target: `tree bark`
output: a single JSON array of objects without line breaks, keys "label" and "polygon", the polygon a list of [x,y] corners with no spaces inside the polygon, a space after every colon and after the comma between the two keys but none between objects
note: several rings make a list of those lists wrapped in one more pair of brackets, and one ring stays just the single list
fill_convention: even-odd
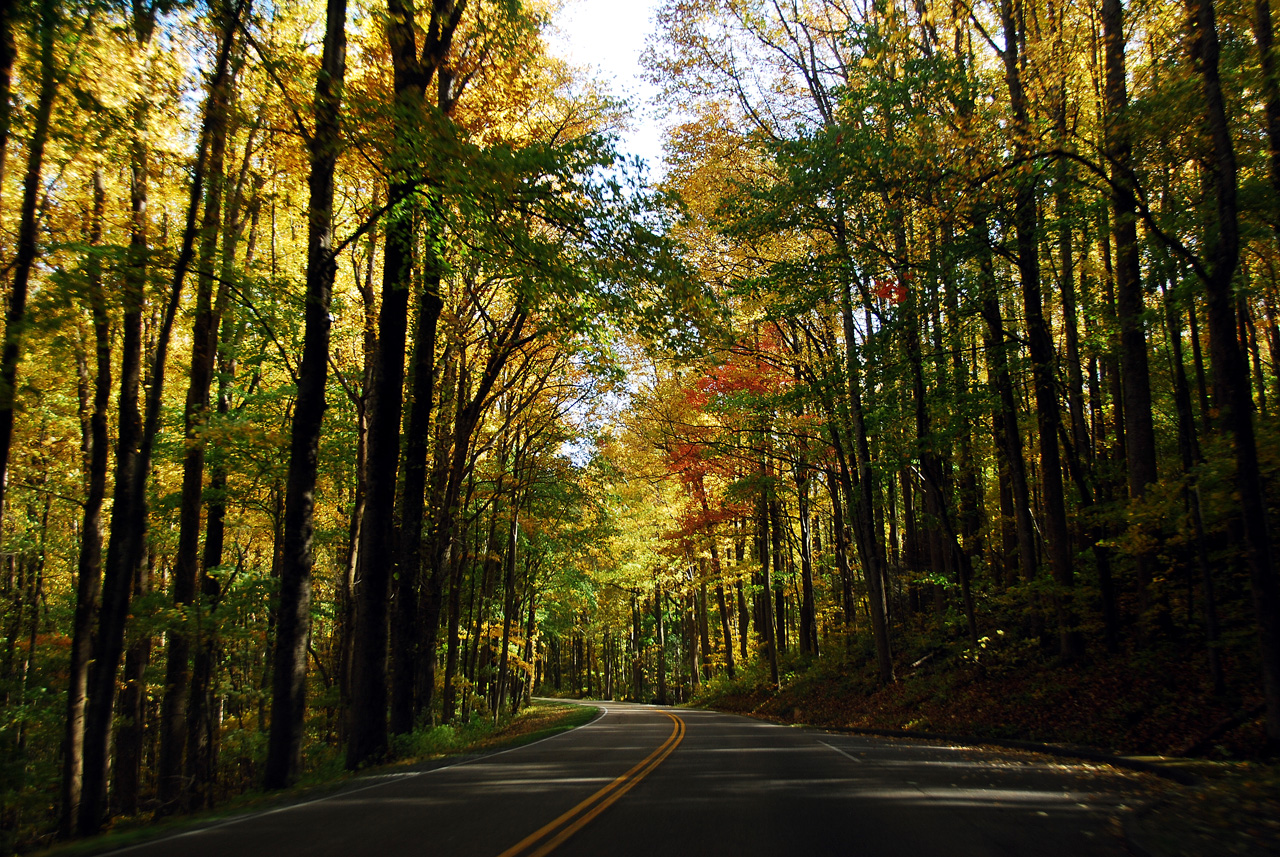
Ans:
[{"label": "tree bark", "polygon": [[[221,221],[231,75],[227,75],[210,90],[208,105],[210,152],[198,257],[189,382],[184,412],[184,443],[182,487],[179,514],[179,538],[172,579],[172,601],[181,615],[189,612],[195,599],[200,570],[199,540],[203,500],[205,458],[204,429],[207,424],[219,320],[213,298],[215,290],[214,262]],[[193,616],[183,615],[176,627],[169,628],[165,683],[161,708],[160,751],[158,771],[158,790],[162,812],[176,810],[185,799],[184,752],[186,743],[191,654],[195,641]],[[231,10],[223,8],[220,15],[229,16]]]},{"label": "tree bark", "polygon": [[13,27],[17,4],[13,3],[0,4],[0,193],[2,193],[6,164],[7,146],[11,128],[13,107],[11,99],[11,87],[13,70],[17,56]]},{"label": "tree bark", "polygon": [[1258,631],[1266,713],[1266,748],[1270,753],[1280,749],[1280,588],[1277,584],[1267,521],[1267,508],[1259,465],[1247,362],[1236,334],[1237,322],[1232,281],[1239,260],[1240,240],[1237,201],[1237,165],[1227,117],[1219,70],[1219,44],[1213,0],[1188,0],[1193,32],[1191,52],[1203,85],[1205,117],[1212,142],[1217,234],[1209,245],[1208,274],[1205,285],[1212,371],[1221,427],[1233,446],[1236,468],[1235,478]]},{"label": "tree bark", "polygon": [[1137,234],[1136,193],[1131,165],[1132,147],[1129,127],[1125,51],[1124,14],[1121,0],[1103,0],[1102,14],[1105,48],[1106,153],[1112,169],[1111,193],[1112,225],[1115,245],[1116,307],[1120,330],[1120,363],[1124,401],[1125,446],[1130,496],[1135,499],[1144,497],[1147,485],[1158,480],[1147,349],[1143,318],[1145,310],[1140,275]]},{"label": "tree bark", "polygon": [[315,127],[309,145],[308,253],[303,356],[299,367],[298,390],[290,441],[290,460],[286,486],[279,604],[273,660],[272,714],[264,781],[268,789],[284,788],[294,782],[300,772],[310,614],[315,498],[319,440],[324,414],[331,324],[329,311],[337,260],[332,255],[335,165],[341,150],[340,116],[346,65],[346,0],[327,0],[324,44],[313,104]]},{"label": "tree bark", "polygon": [[[1062,421],[1056,390],[1055,372],[1056,356],[1049,321],[1044,312],[1040,280],[1038,241],[1038,205],[1033,177],[1029,173],[1020,177],[1015,193],[1014,210],[1018,270],[1025,314],[1039,434],[1040,476],[1044,505],[1043,538],[1057,588],[1055,595],[1059,633],[1059,652],[1064,659],[1075,659],[1083,655],[1083,639],[1077,628],[1073,600],[1074,575],[1071,559],[1058,433]],[[1028,153],[1030,128],[1026,97],[1021,77],[1019,50],[1020,39],[1014,17],[1012,0],[1001,0],[1000,8],[1005,42],[1003,58],[1013,117],[1013,129],[1016,151],[1024,156]]]},{"label": "tree bark", "polygon": [[[77,594],[72,636],[62,777],[62,804],[61,831],[64,837],[71,835],[81,799],[84,739],[84,719],[89,668],[92,655],[93,622],[98,608],[102,571],[102,510],[106,494],[106,480],[109,460],[108,417],[112,379],[110,324],[102,282],[100,261],[91,255],[88,273],[88,295],[95,337],[96,371],[90,426],[89,460],[77,578]],[[101,167],[93,173],[93,198],[89,244],[94,249],[101,244],[105,202],[105,191]]]},{"label": "tree bark", "polygon": [[[8,475],[8,465],[13,436],[17,375],[26,321],[26,307],[31,273],[38,253],[38,202],[43,189],[42,175],[45,147],[48,139],[50,118],[56,93],[54,61],[55,30],[58,16],[53,0],[40,0],[35,34],[39,47],[39,85],[25,172],[17,241],[17,250],[9,295],[3,343],[0,349],[0,530],[2,530]],[[12,10],[5,10],[0,16],[7,19]],[[0,45],[7,36],[0,30]],[[0,59],[8,47],[0,46]]]},{"label": "tree bark", "polygon": [[419,179],[408,161],[425,103],[426,90],[449,50],[467,0],[433,0],[427,36],[419,57],[413,7],[398,0],[388,0],[387,33],[393,67],[396,150],[391,154],[389,200],[392,208],[387,220],[379,328],[380,349],[375,369],[369,428],[369,477],[357,576],[352,690],[347,765],[353,769],[384,754],[387,746],[388,685],[387,660],[389,584],[396,551],[395,498],[398,471],[408,304],[413,279],[416,218],[414,200]]},{"label": "tree bark", "polygon": [[[210,110],[206,108],[190,187],[185,224],[165,306],[157,332],[143,425],[137,437],[137,454],[130,453],[123,424],[136,418],[137,372],[130,363],[128,373],[122,369],[121,420],[122,426],[117,455],[117,473],[111,530],[103,576],[101,617],[95,647],[95,665],[90,678],[86,715],[84,782],[78,831],[85,835],[97,832],[105,819],[112,715],[115,701],[115,679],[120,660],[133,581],[146,554],[147,513],[146,488],[154,442],[159,429],[168,349],[185,279],[195,252],[196,220],[208,167],[211,132]],[[245,9],[237,6],[235,18],[221,35],[209,90],[213,93],[229,73],[231,38]],[[135,29],[149,37],[154,18],[135,23]],[[144,280],[137,285],[138,302],[145,292]],[[124,352],[128,353],[130,333],[126,325]],[[135,186],[135,214],[139,202]],[[131,240],[131,250],[139,249]]]},{"label": "tree bark", "polygon": [[[401,517],[395,563],[395,595],[392,614],[392,658],[390,728],[391,734],[405,734],[413,729],[415,709],[414,689],[419,658],[436,656],[434,652],[420,651],[417,612],[422,571],[422,537],[425,509],[430,416],[434,393],[435,351],[437,323],[443,304],[440,294],[440,265],[433,257],[428,261],[427,282],[420,295],[411,370],[409,415],[404,429],[405,445],[400,507]],[[429,239],[427,246],[434,247],[437,242]]]}]

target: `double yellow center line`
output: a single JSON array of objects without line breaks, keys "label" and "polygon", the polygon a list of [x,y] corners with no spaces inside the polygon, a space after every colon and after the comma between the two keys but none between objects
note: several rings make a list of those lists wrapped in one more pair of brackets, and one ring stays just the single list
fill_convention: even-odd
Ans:
[{"label": "double yellow center line", "polygon": [[502,853],[498,857],[545,857],[633,788],[669,756],[681,742],[685,732],[685,724],[679,717],[663,711],[673,722],[673,731],[660,747],[628,771],[577,805]]}]

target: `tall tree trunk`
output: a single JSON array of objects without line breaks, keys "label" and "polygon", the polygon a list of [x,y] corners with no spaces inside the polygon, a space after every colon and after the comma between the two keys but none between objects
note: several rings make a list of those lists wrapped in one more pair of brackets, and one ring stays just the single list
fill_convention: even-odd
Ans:
[{"label": "tall tree trunk", "polygon": [[[205,462],[204,429],[207,424],[219,320],[214,302],[215,254],[220,235],[230,92],[233,81],[230,74],[211,89],[209,99],[210,154],[198,256],[189,384],[185,403],[183,473],[179,515],[179,537],[172,578],[172,601],[181,615],[189,612],[195,599],[200,570],[199,551]],[[185,798],[184,753],[186,743],[191,654],[195,641],[193,631],[196,624],[191,616],[185,614],[167,633],[168,649],[160,728],[159,790],[162,812],[175,810]]]},{"label": "tall tree trunk", "polygon": [[330,328],[329,310],[337,263],[332,253],[334,182],[336,162],[341,149],[340,113],[346,66],[346,0],[328,0],[324,44],[313,104],[315,127],[309,147],[308,251],[304,343],[290,444],[290,460],[286,486],[278,622],[274,647],[272,713],[264,781],[267,788],[282,788],[292,783],[300,772],[308,642],[310,629],[311,575],[314,564],[313,548],[315,488],[328,367]]},{"label": "tall tree trunk", "polygon": [[1236,157],[1227,118],[1219,70],[1219,44],[1213,0],[1188,0],[1193,27],[1192,56],[1201,77],[1205,99],[1205,117],[1212,142],[1217,235],[1209,246],[1209,264],[1205,286],[1210,338],[1210,353],[1221,428],[1232,444],[1236,466],[1235,478],[1259,637],[1266,715],[1267,750],[1273,752],[1280,748],[1280,588],[1277,584],[1268,529],[1267,508],[1258,459],[1247,362],[1236,335],[1237,320],[1231,282],[1239,260],[1239,234]]},{"label": "tall tree trunk", "polygon": [[[1083,654],[1083,639],[1077,628],[1073,602],[1074,575],[1071,558],[1058,434],[1061,420],[1055,377],[1056,358],[1049,321],[1044,312],[1040,281],[1038,242],[1038,207],[1034,182],[1028,175],[1022,179],[1015,192],[1014,211],[1018,270],[1022,293],[1033,379],[1039,440],[1041,488],[1045,506],[1043,529],[1045,545],[1057,588],[1055,595],[1059,632],[1059,651],[1063,658],[1074,659]],[[1027,155],[1030,144],[1030,125],[1020,69],[1019,36],[1014,17],[1012,0],[1001,0],[1000,6],[1005,42],[1003,57],[1006,81],[1014,115],[1013,130],[1016,148],[1020,155]]]},{"label": "tall tree trunk", "polygon": [[662,705],[668,704],[666,668],[666,639],[663,603],[663,593],[660,585],[655,586],[653,599],[656,625],[657,645],[657,704]]},{"label": "tall tree trunk", "polygon": [[[403,735],[413,729],[415,709],[414,689],[419,658],[435,657],[434,651],[419,651],[418,605],[422,566],[422,534],[425,509],[430,416],[434,391],[435,350],[437,322],[443,306],[440,294],[440,264],[432,255],[428,260],[425,286],[420,294],[411,369],[409,412],[404,431],[405,445],[400,507],[401,517],[395,561],[395,595],[392,614],[392,656],[390,732]],[[429,248],[435,248],[438,239],[426,242]]]},{"label": "tall tree trunk", "polygon": [[[110,324],[103,287],[99,260],[92,256],[89,261],[88,295],[95,337],[96,373],[90,428],[89,458],[79,561],[77,572],[77,593],[68,681],[67,713],[64,737],[61,831],[64,837],[71,834],[80,803],[82,782],[85,704],[92,647],[93,622],[98,608],[102,570],[102,509],[105,497],[109,450],[108,417],[112,379]],[[106,192],[100,166],[93,173],[93,199],[89,244],[95,248],[101,244]]]},{"label": "tall tree trunk", "polygon": [[[374,264],[377,247],[375,237],[371,230],[366,266],[363,278],[358,277],[363,309],[362,349],[363,369],[360,395],[356,403],[357,415],[356,483],[348,532],[348,549],[339,589],[339,611],[337,627],[339,658],[340,711],[345,713],[351,705],[351,678],[354,635],[354,592],[364,511],[367,497],[368,447],[368,401],[373,382],[373,368],[376,362],[378,346],[377,330],[376,294],[373,284]],[[346,717],[340,717],[340,737],[346,741]]]},{"label": "tall tree trunk", "polygon": [[1116,255],[1116,307],[1120,330],[1120,359],[1124,400],[1125,444],[1130,496],[1135,499],[1143,498],[1147,486],[1158,479],[1147,350],[1143,318],[1145,310],[1140,275],[1137,233],[1136,193],[1131,164],[1132,147],[1128,116],[1123,3],[1119,0],[1103,0],[1102,13],[1105,47],[1106,83],[1106,153],[1112,169],[1111,193],[1112,223]]},{"label": "tall tree trunk", "polygon": [[[887,607],[885,561],[881,536],[875,525],[875,482],[871,462],[870,445],[864,417],[861,388],[862,368],[859,364],[857,336],[853,312],[853,290],[855,286],[851,274],[839,290],[840,312],[845,345],[845,370],[848,398],[849,427],[856,464],[856,473],[846,473],[849,482],[844,486],[867,587],[879,678],[882,683],[892,683],[895,679],[892,658],[892,649]],[[845,216],[841,209],[837,209],[836,237],[842,260],[850,260]],[[855,481],[858,489],[856,498],[853,490]]]},{"label": "tall tree trunk", "polygon": [[0,191],[2,191],[4,181],[8,143],[11,128],[13,107],[11,99],[11,86],[13,70],[17,56],[13,27],[13,19],[18,7],[16,3],[0,3]]},{"label": "tall tree trunk", "polygon": [[905,324],[905,344],[911,371],[917,443],[928,508],[937,523],[932,532],[934,572],[945,571],[947,566],[955,565],[962,589],[962,601],[971,646],[976,651],[978,647],[978,632],[970,583],[973,575],[971,561],[960,541],[946,495],[944,470],[936,452],[931,449],[934,437],[927,406],[922,356],[916,309],[917,301],[914,295],[908,294]]},{"label": "tall tree trunk", "polygon": [[[191,788],[189,806],[202,808],[210,805],[216,780],[220,732],[215,677],[221,646],[218,636],[216,614],[222,594],[220,579],[213,573],[223,562],[226,526],[228,477],[225,459],[219,457],[211,461],[205,530],[205,543],[201,559],[200,608],[197,612],[196,645],[193,662],[187,729],[186,776]],[[253,220],[260,206],[256,191],[245,215],[245,184],[257,129],[256,124],[250,131],[238,177],[232,189],[222,236],[220,272],[214,311],[220,330],[217,347],[219,373],[216,409],[220,420],[225,420],[230,412],[230,387],[236,371],[237,324],[229,304],[231,285],[236,276],[236,248],[245,227],[245,219]],[[245,268],[252,264],[253,234],[246,251]]]},{"label": "tall tree trunk", "polygon": [[759,589],[756,617],[756,628],[766,660],[770,669],[770,679],[772,687],[777,688],[779,684],[778,659],[773,620],[773,595],[770,568],[771,564],[769,502],[764,486],[766,480],[767,466],[762,452],[759,467],[760,494],[757,504],[755,546],[759,571],[757,584]]},{"label": "tall tree trunk", "polygon": [[[853,590],[853,576],[848,554],[848,538],[844,512],[846,499],[841,496],[841,482],[835,471],[827,470],[826,479],[832,507],[832,531],[836,564],[840,580],[840,599],[843,623],[846,633],[851,632],[855,626],[856,618],[856,608]],[[847,456],[839,447],[837,442],[833,442],[840,470],[847,475]],[[833,441],[838,441],[833,429],[832,433]]]},{"label": "tall tree trunk", "polygon": [[[527,599],[527,618],[526,622],[523,657],[525,670],[532,670],[535,656],[534,641],[536,629],[536,614],[535,609],[537,591],[535,587],[536,566],[531,572],[526,582]],[[523,694],[518,706],[526,707],[531,704],[534,681],[535,676],[531,673],[527,673],[523,683]],[[517,712],[518,708],[513,698],[513,713]],[[614,698],[611,691],[610,698]]]},{"label": "tall tree trunk", "polygon": [[704,681],[710,681],[711,677],[709,620],[708,595],[708,587],[704,568],[700,568],[699,590],[696,601],[698,632],[699,636],[702,676]]},{"label": "tall tree trunk", "polygon": [[[39,0],[35,33],[39,48],[39,86],[28,151],[18,229],[17,250],[9,296],[3,343],[0,353],[0,530],[2,528],[8,479],[8,465],[13,437],[17,371],[21,355],[30,277],[38,252],[38,202],[43,189],[42,170],[52,108],[56,93],[54,61],[55,28],[59,25],[54,0]],[[0,16],[7,19],[13,10],[7,8]],[[6,38],[6,33],[0,29],[0,45]],[[0,59],[7,50],[7,44],[0,47]],[[4,108],[8,110],[8,98]]]},{"label": "tall tree trunk", "polygon": [[1226,692],[1225,674],[1220,651],[1220,633],[1214,572],[1209,559],[1207,541],[1205,535],[1199,485],[1195,483],[1194,468],[1201,460],[1194,419],[1189,381],[1187,377],[1182,340],[1181,314],[1173,297],[1166,292],[1164,298],[1170,345],[1174,395],[1177,417],[1180,455],[1183,473],[1190,483],[1184,490],[1185,503],[1192,519],[1197,561],[1203,588],[1203,606],[1210,677],[1217,695],[1222,697]]},{"label": "tall tree trunk", "polygon": [[459,388],[454,426],[452,454],[449,458],[439,504],[433,504],[434,517],[429,523],[430,540],[424,553],[428,563],[428,574],[423,587],[419,626],[421,652],[432,654],[420,658],[418,666],[418,683],[421,690],[421,704],[425,711],[432,709],[435,680],[437,640],[442,590],[452,552],[461,549],[455,542],[457,526],[461,513],[461,488],[468,471],[473,436],[501,371],[519,341],[528,316],[518,308],[508,321],[504,334],[491,343],[491,351],[470,398],[462,392],[470,387],[464,353],[459,355]]},{"label": "tall tree trunk", "polygon": [[[212,117],[207,104],[189,192],[186,220],[165,306],[157,332],[144,419],[139,434],[124,424],[137,421],[136,397],[140,350],[135,364],[130,353],[129,302],[137,298],[139,311],[145,290],[144,262],[139,254],[134,273],[142,278],[126,296],[126,330],[122,356],[121,431],[118,443],[115,496],[103,580],[101,613],[86,707],[84,782],[78,828],[81,834],[97,833],[105,819],[112,715],[115,701],[116,672],[120,662],[133,581],[146,554],[147,507],[146,490],[152,451],[159,426],[169,343],[184,284],[195,251],[196,221],[208,167]],[[238,6],[224,21],[210,86],[211,93],[223,84],[229,71],[232,36],[245,9]],[[145,159],[135,155],[135,233],[131,241],[132,252],[145,245],[145,230],[140,230],[136,218],[145,217],[145,184],[136,181],[139,162],[145,176]],[[148,41],[155,21],[153,17],[134,22],[140,44]],[[131,445],[136,437],[137,451],[133,454]]]},{"label": "tall tree trunk", "polygon": [[[518,622],[515,586],[521,498],[521,492],[518,488],[513,494],[511,513],[504,553],[503,606],[502,620],[503,630],[492,707],[495,722],[501,714],[505,695],[507,690],[509,653],[512,622]],[[513,475],[518,473],[517,466],[513,466]],[[518,475],[516,481],[518,486],[520,480]]]},{"label": "tall tree trunk", "polygon": [[786,620],[785,577],[787,570],[787,560],[789,555],[787,534],[784,530],[780,504],[775,493],[771,493],[768,510],[773,560],[771,582],[773,610],[774,640],[776,650],[779,655],[786,652],[789,645]]}]

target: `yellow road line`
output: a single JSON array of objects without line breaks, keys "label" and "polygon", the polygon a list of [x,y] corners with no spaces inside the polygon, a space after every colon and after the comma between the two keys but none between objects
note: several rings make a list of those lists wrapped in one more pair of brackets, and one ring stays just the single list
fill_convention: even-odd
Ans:
[{"label": "yellow road line", "polygon": [[685,723],[677,716],[664,712],[673,722],[673,731],[663,744],[652,753],[625,773],[574,807],[500,854],[499,857],[516,857],[547,836],[555,835],[534,851],[529,852],[528,857],[544,857],[573,835],[629,791],[671,754],[682,739],[685,731]]}]

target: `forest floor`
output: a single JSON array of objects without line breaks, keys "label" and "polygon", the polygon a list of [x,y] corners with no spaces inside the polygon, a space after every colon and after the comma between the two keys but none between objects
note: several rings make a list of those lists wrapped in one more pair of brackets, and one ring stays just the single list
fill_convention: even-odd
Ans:
[{"label": "forest floor", "polygon": [[796,660],[782,666],[779,690],[758,669],[706,683],[691,704],[781,722],[852,731],[941,738],[957,743],[1033,742],[1054,753],[1110,754],[1132,763],[1153,765],[1195,783],[1155,780],[1151,803],[1123,822],[1133,852],[1151,857],[1201,857],[1205,855],[1280,855],[1280,764],[1258,757],[1263,735],[1260,701],[1243,694],[1227,699],[1215,697],[1197,663],[1171,647],[1162,651],[1113,656],[1066,666],[1030,650],[984,653],[985,659],[958,657],[938,648],[899,668],[896,683],[880,687],[867,652],[835,664],[827,657],[808,666]]},{"label": "forest floor", "polygon": [[[404,768],[419,767],[435,762],[445,764],[462,757],[481,755],[533,742],[584,724],[597,716],[597,709],[567,703],[537,701],[507,721],[495,725],[486,721],[473,721],[471,725],[458,728],[438,727],[404,736],[395,746],[396,762],[348,773],[336,762],[318,765],[306,773],[295,787],[277,792],[252,791],[224,800],[215,809],[160,819],[150,814],[115,819],[111,830],[95,837],[58,844],[38,853],[42,857],[77,857],[111,851],[142,841],[211,823],[229,816],[256,812],[328,795],[355,777],[384,775]],[[23,851],[30,851],[41,846],[32,841]]]}]

